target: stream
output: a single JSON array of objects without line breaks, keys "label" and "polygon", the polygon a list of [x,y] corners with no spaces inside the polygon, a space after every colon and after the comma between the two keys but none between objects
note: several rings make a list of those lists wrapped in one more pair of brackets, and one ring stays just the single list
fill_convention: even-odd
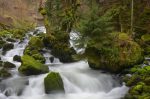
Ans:
[{"label": "stream", "polygon": [[[18,68],[21,64],[22,63],[13,61],[13,56],[18,55],[22,56],[25,48],[28,44],[30,37],[30,35],[34,36],[33,31],[27,33],[26,36],[22,42],[18,41],[14,43],[15,47],[11,50],[7,52],[4,56],[0,54],[3,61],[8,61],[13,63],[17,66],[16,68],[11,70],[12,77],[1,81],[0,84],[0,99],[120,99],[127,93],[128,89],[124,84],[120,84],[119,80],[113,75],[99,71],[94,70],[90,69],[87,62],[85,61],[81,61],[73,63],[65,64],[59,62],[59,59],[55,58],[53,63],[50,62],[49,57],[51,57],[50,51],[47,50],[44,54],[43,54],[46,59],[46,63],[45,64],[49,66],[49,71],[59,72],[62,78],[64,84],[65,92],[66,93],[49,94],[45,94],[44,89],[44,78],[48,74],[43,74],[35,76],[23,76],[18,73]],[[42,32],[46,32],[44,27],[38,27],[34,30],[38,30],[38,33]]]}]

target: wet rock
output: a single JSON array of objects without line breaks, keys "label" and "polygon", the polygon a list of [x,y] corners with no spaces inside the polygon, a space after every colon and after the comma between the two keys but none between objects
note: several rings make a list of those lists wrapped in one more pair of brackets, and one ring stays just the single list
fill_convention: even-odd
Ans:
[{"label": "wet rock", "polygon": [[4,66],[2,67],[10,69],[11,68],[15,68],[16,67],[15,64],[8,62],[4,62]]},{"label": "wet rock", "polygon": [[14,44],[10,43],[8,43],[4,45],[2,50],[5,52],[10,50],[14,48]]},{"label": "wet rock", "polygon": [[11,38],[7,38],[6,41],[11,42],[15,42],[17,41]]},{"label": "wet rock", "polygon": [[49,59],[52,64],[54,60],[54,57],[50,57]]},{"label": "wet rock", "polygon": [[64,92],[64,87],[62,79],[59,73],[54,72],[50,72],[44,79],[45,93],[50,94],[48,93],[60,92]]},{"label": "wet rock", "polygon": [[40,74],[47,73],[49,70],[48,66],[44,65],[41,63],[37,61],[32,57],[28,55],[25,55],[21,58],[22,62],[22,63],[18,70],[19,70],[19,72],[25,75],[36,75]]},{"label": "wet rock", "polygon": [[13,57],[13,61],[21,62],[21,56],[16,55]]}]

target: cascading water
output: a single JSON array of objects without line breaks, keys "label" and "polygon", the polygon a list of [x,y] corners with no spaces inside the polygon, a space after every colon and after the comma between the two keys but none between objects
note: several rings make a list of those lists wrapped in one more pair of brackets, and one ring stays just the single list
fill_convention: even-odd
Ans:
[{"label": "cascading water", "polygon": [[[45,94],[44,89],[44,77],[48,74],[43,74],[36,76],[32,76],[24,77],[20,76],[18,72],[18,68],[21,64],[19,62],[15,62],[13,61],[13,57],[14,55],[18,55],[22,56],[24,50],[28,43],[29,39],[29,34],[34,36],[32,32],[28,32],[24,40],[21,42],[16,42],[15,45],[14,49],[10,50],[5,54],[7,55],[1,56],[3,61],[8,61],[13,63],[18,67],[15,69],[13,69],[11,73],[13,73],[13,77],[10,78],[5,80],[2,80],[0,84],[0,99],[119,99],[125,95],[128,90],[128,88],[124,85],[120,85],[118,80],[114,79],[111,74],[104,73],[90,69],[87,63],[84,61],[68,64],[61,64],[57,58],[54,59],[54,63],[52,63],[48,60],[51,56],[49,51],[47,51],[43,54],[46,59],[46,63],[45,64],[49,65],[50,72],[51,71],[59,72],[62,78],[64,83],[65,93],[51,94]],[[45,32],[45,31],[44,27],[40,27],[35,29],[40,31],[39,32]]]}]

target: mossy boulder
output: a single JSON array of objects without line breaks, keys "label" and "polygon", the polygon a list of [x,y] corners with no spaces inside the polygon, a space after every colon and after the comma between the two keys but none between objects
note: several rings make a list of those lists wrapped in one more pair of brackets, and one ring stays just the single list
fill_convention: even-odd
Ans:
[{"label": "mossy boulder", "polygon": [[8,43],[4,45],[2,50],[5,52],[10,50],[14,48],[14,44],[10,43]]},{"label": "mossy boulder", "polygon": [[42,54],[38,53],[37,54],[33,54],[32,57],[36,60],[42,63],[45,63],[46,59],[45,58]]},{"label": "mossy boulder", "polygon": [[36,37],[32,37],[29,42],[29,46],[34,48],[37,49],[41,49],[45,46],[44,45],[41,39],[40,38],[35,36]]},{"label": "mossy boulder", "polygon": [[62,79],[59,73],[54,72],[50,72],[44,79],[45,93],[50,94],[48,93],[59,92],[64,92],[64,87]]},{"label": "mossy boulder", "polygon": [[13,61],[21,62],[21,56],[16,55],[13,57]]},{"label": "mossy boulder", "polygon": [[106,43],[108,42],[102,42],[104,43],[103,47],[98,47],[98,45],[93,47],[90,47],[86,48],[85,52],[86,53],[82,55],[87,58],[89,63],[90,67],[96,69],[101,69],[106,70],[112,72],[119,72],[127,68],[134,66],[134,65],[142,62],[143,61],[143,57],[142,50],[139,45],[135,42],[125,33],[116,33],[115,35],[111,36],[112,40],[112,41],[107,44]]},{"label": "mossy boulder", "polygon": [[42,63],[45,63],[46,59],[45,58],[42,54],[40,50],[33,48],[32,48],[29,46],[28,45],[24,51],[24,55],[28,55],[31,56],[36,60]]},{"label": "mossy boulder", "polygon": [[3,67],[5,68],[12,69],[10,68],[15,68],[16,67],[15,64],[12,63],[7,61],[6,63],[5,61]]},{"label": "mossy boulder", "polygon": [[32,37],[29,42],[29,45],[25,48],[24,53],[24,55],[28,55],[31,56],[36,60],[42,63],[46,63],[44,62],[46,61],[43,55],[42,56],[42,52],[41,52],[44,47],[44,45],[42,39],[40,37],[36,36],[37,37]]},{"label": "mossy boulder", "polygon": [[[51,35],[45,35],[43,39],[44,46],[47,48],[51,49],[51,53],[54,57],[59,58],[60,61],[64,63],[68,63],[77,61],[72,57],[72,56],[76,54],[76,51],[71,47],[70,46],[70,45],[67,40],[68,39],[66,35],[66,37],[62,37],[61,35],[63,34],[58,35],[60,36]],[[64,36],[67,34],[65,32]]]},{"label": "mossy boulder", "polygon": [[73,55],[77,54],[76,53],[74,49],[72,48],[68,48],[62,45],[59,45],[58,43],[58,45],[54,47],[51,51],[51,54],[57,58],[59,58],[60,62],[66,63],[75,62],[74,58],[71,56]]},{"label": "mossy boulder", "polygon": [[22,59],[22,63],[18,70],[19,70],[19,72],[25,75],[36,75],[40,74],[47,73],[49,70],[48,66],[44,65],[41,63],[37,61],[32,57],[28,55],[24,55],[23,57],[22,55],[21,61]]},{"label": "mossy boulder", "polygon": [[11,77],[11,73],[10,73],[5,69],[1,69],[0,72],[0,77],[4,79],[5,78]]}]

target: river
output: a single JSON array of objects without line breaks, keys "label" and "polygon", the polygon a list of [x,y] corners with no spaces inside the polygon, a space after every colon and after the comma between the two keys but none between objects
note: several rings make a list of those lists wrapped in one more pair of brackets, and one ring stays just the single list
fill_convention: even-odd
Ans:
[{"label": "river", "polygon": [[[0,83],[0,99],[120,99],[127,93],[128,89],[124,84],[120,84],[119,80],[114,75],[100,71],[93,70],[89,68],[88,63],[85,61],[81,61],[73,63],[65,64],[61,63],[57,58],[54,59],[54,63],[50,63],[49,58],[51,55],[49,51],[47,50],[48,51],[42,55],[44,55],[46,59],[46,63],[45,64],[49,66],[49,70],[52,71],[59,72],[62,78],[64,84],[65,92],[66,93],[45,94],[44,89],[44,77],[48,74],[43,74],[36,76],[23,76],[18,73],[18,68],[21,64],[21,63],[13,61],[13,56],[18,55],[22,56],[25,48],[28,44],[30,37],[30,35],[34,36],[33,31],[26,33],[26,36],[22,42],[18,41],[14,43],[15,47],[11,50],[6,53],[6,55],[1,55],[2,60],[4,61],[8,61],[13,63],[17,66],[16,68],[11,70],[11,72],[13,76],[9,79],[3,80]],[[39,27],[35,29],[40,31],[39,32],[45,32],[45,28],[43,27]]]}]

